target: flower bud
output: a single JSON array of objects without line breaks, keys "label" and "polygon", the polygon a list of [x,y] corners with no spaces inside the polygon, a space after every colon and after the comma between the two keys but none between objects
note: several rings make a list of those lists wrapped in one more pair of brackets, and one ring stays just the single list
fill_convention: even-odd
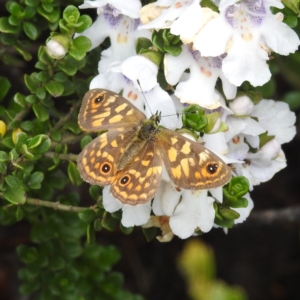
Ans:
[{"label": "flower bud", "polygon": [[5,134],[7,130],[6,124],[1,120],[0,121],[0,135],[3,137]]},{"label": "flower bud", "polygon": [[60,35],[52,37],[50,40],[47,41],[46,46],[47,51],[50,56],[56,59],[62,59],[66,54],[68,50],[70,41],[69,40],[69,39],[61,35]]},{"label": "flower bud", "polygon": [[245,96],[242,96],[238,97],[229,103],[229,108],[233,111],[236,116],[249,116],[252,112],[254,105],[250,98],[249,97],[244,95]]},{"label": "flower bud", "polygon": [[281,150],[281,146],[276,139],[273,139],[268,142],[262,147],[260,148],[259,152],[262,153],[267,154],[271,159],[275,159],[279,154],[279,153]]}]

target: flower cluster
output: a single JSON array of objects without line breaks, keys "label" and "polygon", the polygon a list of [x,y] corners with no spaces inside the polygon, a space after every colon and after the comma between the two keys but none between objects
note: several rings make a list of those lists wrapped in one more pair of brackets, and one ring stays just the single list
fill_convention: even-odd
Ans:
[{"label": "flower cluster", "polygon": [[[283,4],[278,0],[221,0],[218,6],[219,13],[201,5],[198,0],[159,0],[142,8],[139,0],[118,1],[114,0],[85,1],[79,8],[97,8],[98,17],[91,27],[81,34],[91,40],[93,48],[97,47],[109,36],[111,46],[102,52],[98,68],[99,73],[91,82],[90,88],[105,88],[118,93],[122,90],[123,96],[150,117],[150,111],[161,111],[163,115],[172,115],[162,119],[162,126],[173,129],[182,125],[182,121],[178,119],[176,113],[180,113],[190,104],[200,106],[199,120],[206,119],[202,128],[189,127],[194,132],[201,132],[201,139],[205,146],[217,154],[227,163],[231,164],[234,177],[227,189],[218,188],[198,191],[180,189],[165,175],[153,201],[135,206],[123,204],[112,196],[109,185],[103,189],[103,206],[109,213],[122,209],[122,225],[126,227],[142,225],[146,227],[156,226],[162,229],[161,241],[168,241],[175,235],[181,238],[186,238],[198,232],[208,232],[215,226],[230,227],[245,220],[253,207],[253,203],[248,192],[256,185],[271,179],[274,174],[286,166],[285,157],[280,145],[291,140],[295,134],[295,116],[286,104],[272,100],[257,101],[247,93],[237,91],[243,82],[248,81],[253,86],[263,85],[270,79],[271,75],[267,62],[272,51],[285,56],[296,51],[300,43],[297,34],[281,20],[281,15],[273,15],[269,6],[282,8]],[[149,48],[137,53],[137,45],[140,40],[149,42]],[[163,74],[165,86],[157,80]],[[142,90],[149,104],[145,105]],[[193,123],[186,113],[184,118]],[[166,92],[166,85],[171,92]]]}]

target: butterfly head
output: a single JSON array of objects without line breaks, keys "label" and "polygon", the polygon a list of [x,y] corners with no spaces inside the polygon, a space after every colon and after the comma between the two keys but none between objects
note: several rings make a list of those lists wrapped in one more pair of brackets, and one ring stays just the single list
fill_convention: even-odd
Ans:
[{"label": "butterfly head", "polygon": [[161,112],[158,112],[158,111],[153,115],[151,116],[150,120],[152,120],[157,125],[160,123],[161,119]]}]

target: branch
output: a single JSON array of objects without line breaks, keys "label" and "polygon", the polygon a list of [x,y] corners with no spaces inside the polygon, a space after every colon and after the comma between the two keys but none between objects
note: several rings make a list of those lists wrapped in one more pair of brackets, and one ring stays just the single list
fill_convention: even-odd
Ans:
[{"label": "branch", "polygon": [[73,161],[77,161],[77,159],[78,155],[76,154],[60,154],[53,152],[47,152],[43,154],[46,157],[53,159],[55,157],[57,157],[62,160]]},{"label": "branch", "polygon": [[80,207],[68,205],[61,204],[58,202],[52,202],[38,199],[34,198],[27,198],[25,204],[29,204],[39,206],[49,207],[54,209],[55,210],[59,210],[71,212],[81,212],[86,210],[89,209],[96,211],[98,210],[97,206],[85,207]]},{"label": "branch", "polygon": [[16,114],[13,119],[10,123],[14,122],[15,121],[22,121],[25,116],[30,112],[32,105],[28,105],[28,107],[23,109],[23,110]]},{"label": "branch", "polygon": [[268,225],[282,223],[291,223],[299,225],[300,223],[300,205],[295,205],[297,206],[293,206],[281,209],[274,209],[252,212],[249,217],[246,221],[245,223],[249,222],[254,223],[260,225],[264,224]]},{"label": "branch", "polygon": [[67,133],[68,134],[64,134],[60,142],[56,142],[52,141],[50,148],[50,149],[54,149],[58,144],[74,144],[80,141],[85,136],[89,134],[85,133],[82,133],[78,135],[71,134]]},{"label": "branch", "polygon": [[71,118],[75,110],[81,105],[81,101],[78,101],[72,105],[68,113],[59,120],[54,126],[51,130],[51,131],[56,130],[58,130],[61,126]]},{"label": "branch", "polygon": [[[82,207],[67,205],[61,204],[58,202],[53,202],[42,200],[35,198],[33,198],[27,197],[26,201],[23,205],[27,204],[52,208],[55,210],[58,210],[72,212],[82,212],[88,209],[90,209],[95,211],[99,210],[98,209],[97,205],[92,206],[88,207]],[[10,206],[19,205],[17,204],[9,204],[3,207],[4,209],[10,207]],[[0,198],[5,199],[4,195],[1,192],[0,194]]]}]

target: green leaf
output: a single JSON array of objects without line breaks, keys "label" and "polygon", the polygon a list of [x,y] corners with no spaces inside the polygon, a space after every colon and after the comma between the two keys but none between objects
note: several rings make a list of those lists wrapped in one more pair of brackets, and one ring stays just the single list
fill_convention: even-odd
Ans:
[{"label": "green leaf", "polygon": [[54,74],[53,79],[58,82],[63,83],[67,81],[68,80],[68,76],[64,73],[62,72],[58,72]]},{"label": "green leaf", "polygon": [[22,182],[16,177],[12,175],[9,175],[5,177],[5,182],[12,188],[17,188],[21,186],[22,186]]},{"label": "green leaf", "polygon": [[76,37],[73,41],[73,45],[74,47],[82,50],[83,51],[87,52],[91,48],[92,44],[90,39],[84,36],[78,36],[80,37]]},{"label": "green leaf", "polygon": [[17,208],[16,215],[16,219],[17,221],[21,221],[23,219],[24,215],[24,213],[22,207],[18,206]]},{"label": "green leaf", "polygon": [[103,188],[99,186],[90,186],[89,191],[90,195],[95,201],[99,201],[102,197],[102,192]]},{"label": "green leaf", "polygon": [[102,228],[101,220],[102,219],[98,218],[94,220],[94,225],[93,223],[94,227],[94,230],[97,231],[101,231],[103,227]]},{"label": "green leaf", "polygon": [[136,44],[135,49],[137,54],[140,54],[142,50],[143,51],[147,50],[153,46],[153,45],[150,39],[142,37],[140,38],[138,38]]},{"label": "green leaf", "polygon": [[35,159],[34,155],[30,152],[29,152],[26,144],[23,144],[21,150],[22,154],[29,160],[33,160]]},{"label": "green leaf", "polygon": [[126,235],[128,235],[132,233],[134,229],[134,227],[124,227],[120,222],[120,228],[122,232]]},{"label": "green leaf", "polygon": [[51,23],[54,23],[58,21],[60,17],[60,13],[58,9],[56,8],[51,12],[50,13],[45,10],[43,6],[39,5],[41,6],[38,6],[37,11],[38,13]]},{"label": "green leaf", "polygon": [[23,59],[26,61],[30,61],[32,59],[32,55],[26,50],[22,47],[15,44],[13,47],[14,47],[17,52],[21,55],[22,55]]},{"label": "green leaf", "polygon": [[25,131],[29,131],[28,132],[33,130],[34,128],[34,123],[31,121],[25,121],[21,123],[20,124],[20,128]]},{"label": "green leaf", "polygon": [[28,186],[32,189],[39,189],[41,188],[41,184],[44,179],[44,174],[41,172],[34,172],[31,176],[28,182]]},{"label": "green leaf", "polygon": [[0,162],[5,162],[9,160],[9,157],[7,153],[3,151],[0,151]]},{"label": "green leaf", "polygon": [[78,170],[77,165],[73,162],[69,162],[68,169],[68,173],[70,180],[73,185],[77,186],[81,185],[83,181],[82,180]]},{"label": "green leaf", "polygon": [[141,50],[140,54],[154,63],[159,67],[160,63],[161,63],[163,58],[163,54],[160,52],[154,50],[148,49],[150,50]]},{"label": "green leaf", "polygon": [[23,29],[26,35],[32,40],[36,40],[38,36],[38,31],[36,27],[30,22],[24,22],[23,25]]},{"label": "green leaf", "polygon": [[183,110],[182,117],[183,126],[189,129],[191,129],[199,132],[199,131],[207,125],[207,118],[205,117],[205,113],[204,109],[194,103],[187,108]]},{"label": "green leaf", "polygon": [[3,100],[3,99],[6,95],[11,87],[10,81],[5,77],[1,76],[0,77],[0,101]]},{"label": "green leaf", "polygon": [[4,162],[0,162],[0,174],[5,174],[7,169],[6,164]]},{"label": "green leaf", "polygon": [[69,130],[75,134],[79,134],[81,132],[81,128],[80,130],[78,123],[74,121],[68,121],[64,123],[64,128],[65,128]]},{"label": "green leaf", "polygon": [[25,4],[31,7],[37,7],[39,5],[40,1],[41,0],[25,0]]},{"label": "green leaf", "polygon": [[47,94],[46,95],[46,91],[44,87],[40,87],[39,88],[38,87],[36,91],[36,95],[40,100],[44,100],[45,99]]},{"label": "green leaf", "polygon": [[49,148],[51,144],[51,142],[50,138],[46,135],[40,134],[42,135],[35,136],[34,138],[30,139],[28,139],[28,145],[27,143],[28,149],[30,149],[33,154],[42,154],[46,152]]},{"label": "green leaf", "polygon": [[51,132],[51,137],[54,141],[59,142],[61,141],[62,136],[62,132],[58,130],[54,130],[52,131]]},{"label": "green leaf", "polygon": [[24,190],[19,187],[13,187],[15,188],[9,187],[8,187],[6,191],[3,192],[3,195],[5,199],[14,204],[24,204],[26,201],[26,194]]},{"label": "green leaf", "polygon": [[243,176],[235,176],[237,177],[233,177],[229,183],[228,188],[223,188],[223,192],[226,199],[226,203],[230,203],[228,204],[232,207],[235,207],[235,205],[241,205],[237,203],[238,199],[244,196],[249,190],[249,182],[247,178]]},{"label": "green leaf", "polygon": [[76,24],[79,19],[80,15],[79,11],[76,7],[72,5],[68,5],[63,12],[63,19],[69,24]]},{"label": "green leaf", "polygon": [[69,76],[72,76],[76,74],[77,70],[77,66],[73,63],[73,59],[68,55],[63,58],[63,59],[59,61],[58,66],[58,68]]},{"label": "green leaf", "polygon": [[115,230],[117,225],[119,222],[120,221],[114,218],[107,212],[105,212],[102,219],[101,223],[103,227],[111,231],[113,231]]},{"label": "green leaf", "polygon": [[60,83],[56,81],[52,80],[51,80],[45,84],[45,87],[48,92],[54,97],[58,97],[61,96],[64,90],[64,86]]},{"label": "green leaf", "polygon": [[23,14],[23,18],[28,20],[33,19],[36,13],[36,9],[33,8],[29,6],[26,6],[24,11]]},{"label": "green leaf", "polygon": [[21,284],[19,290],[19,291],[21,295],[28,295],[32,294],[40,288],[40,283],[37,281],[29,281],[31,282],[26,282]]},{"label": "green leaf", "polygon": [[25,246],[23,245],[19,245],[16,250],[22,262],[26,263],[27,264],[31,264],[36,262],[38,258],[38,252],[36,248],[32,247]]},{"label": "green leaf", "polygon": [[87,135],[88,136],[85,136],[82,138],[80,143],[81,149],[84,149],[92,140],[91,136]]},{"label": "green leaf", "polygon": [[164,45],[164,50],[168,53],[175,57],[179,56],[181,54],[182,50],[181,46],[170,45],[166,45],[165,47]]},{"label": "green leaf", "polygon": [[25,100],[25,96],[19,93],[16,93],[14,97],[14,102],[21,106],[22,108],[26,108],[27,105]]},{"label": "green leaf", "polygon": [[40,103],[34,103],[32,107],[34,112],[36,116],[39,120],[39,121],[44,122],[49,119],[49,114],[47,110],[44,105],[43,105]]},{"label": "green leaf", "polygon": [[293,91],[286,93],[283,98],[283,101],[287,103],[289,106],[291,110],[295,111],[299,109],[300,107],[300,92],[298,91]]},{"label": "green leaf", "polygon": [[64,269],[66,265],[66,263],[65,259],[60,256],[56,255],[55,256],[51,256],[49,259],[49,268],[54,271],[58,271]]},{"label": "green leaf", "polygon": [[240,216],[241,215],[237,212],[227,207],[220,206],[219,209],[219,211],[220,215],[226,219],[230,220],[234,220],[239,218]]},{"label": "green leaf", "polygon": [[275,138],[275,136],[270,136],[269,137],[268,132],[266,132],[259,135],[260,144],[259,145],[260,148],[267,144],[267,143]]},{"label": "green leaf", "polygon": [[38,102],[38,97],[37,99],[36,95],[29,95],[25,97],[25,101],[29,104],[33,104],[37,102]]},{"label": "green leaf", "polygon": [[1,17],[0,20],[0,32],[6,33],[9,34],[18,34],[20,31],[21,27],[20,25],[16,26],[11,25],[9,22],[7,17]]},{"label": "green leaf", "polygon": [[30,91],[34,94],[36,90],[39,86],[39,82],[35,79],[34,80],[33,76],[30,76],[26,74],[24,76],[24,80],[27,87]]},{"label": "green leaf", "polygon": [[83,211],[78,213],[79,218],[86,223],[90,223],[94,221],[96,216],[96,215],[95,211],[90,209],[87,209]]},{"label": "green leaf", "polygon": [[17,134],[16,145],[15,143],[15,148],[18,154],[19,153],[21,152],[22,145],[27,143],[27,134],[23,132],[18,132]]},{"label": "green leaf", "polygon": [[12,137],[8,136],[10,137],[7,137],[3,138],[1,144],[10,149],[13,149],[15,146],[13,142]]},{"label": "green leaf", "polygon": [[83,16],[80,16],[76,25],[76,30],[74,30],[78,33],[80,33],[84,31],[90,27],[92,23],[92,20],[90,16],[86,15],[81,15]]}]

